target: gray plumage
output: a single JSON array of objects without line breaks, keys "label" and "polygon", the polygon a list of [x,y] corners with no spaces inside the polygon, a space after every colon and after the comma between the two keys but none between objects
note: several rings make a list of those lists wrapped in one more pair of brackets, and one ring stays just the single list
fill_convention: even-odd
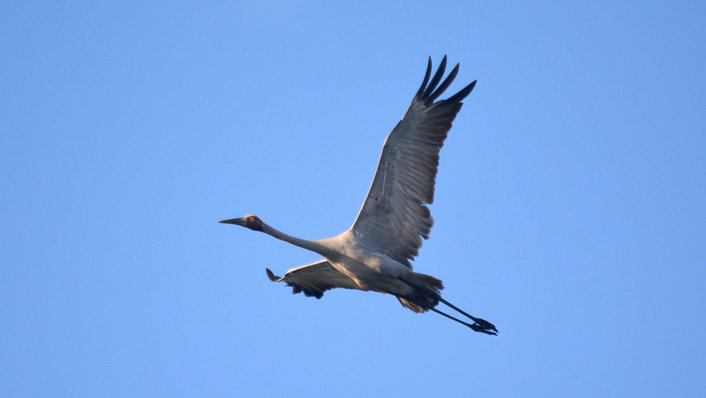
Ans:
[{"label": "gray plumage", "polygon": [[[413,272],[411,262],[418,253],[423,240],[429,237],[433,221],[427,205],[433,203],[435,183],[439,160],[439,153],[455,118],[462,106],[461,101],[475,88],[476,80],[445,100],[437,100],[450,85],[458,73],[458,63],[440,85],[446,66],[446,55],[430,81],[432,66],[430,57],[423,81],[403,118],[387,137],[371,187],[357,218],[350,229],[335,237],[312,241],[289,236],[269,226],[253,215],[220,222],[235,224],[266,233],[276,238],[321,254],[326,259],[314,263],[291,269],[281,278],[267,269],[268,278],[275,282],[284,282],[293,288],[293,292],[321,298],[325,291],[336,287],[394,294],[404,306],[416,312],[433,311],[482,333],[497,334],[497,329],[488,322],[465,313],[441,297],[442,282],[431,276]],[[440,311],[435,308],[440,301],[474,321],[472,325]]]},{"label": "gray plumage", "polygon": [[413,260],[422,244],[421,238],[427,239],[434,221],[426,204],[433,204],[436,175],[438,167],[440,150],[455,118],[462,106],[461,100],[469,94],[475,85],[474,81],[449,99],[433,103],[452,82],[458,72],[458,63],[441,85],[434,91],[435,86],[443,74],[446,64],[445,56],[431,81],[427,87],[431,68],[430,58],[423,82],[403,118],[392,131],[384,144],[378,167],[366,200],[352,228],[353,232],[371,248],[382,252],[411,268],[410,260]]}]

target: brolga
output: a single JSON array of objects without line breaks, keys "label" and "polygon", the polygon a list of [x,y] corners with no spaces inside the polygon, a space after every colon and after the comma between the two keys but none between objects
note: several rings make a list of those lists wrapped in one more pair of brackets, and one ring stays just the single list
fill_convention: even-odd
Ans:
[{"label": "brolga", "polygon": [[[293,292],[321,298],[328,289],[343,288],[394,294],[403,306],[417,313],[432,311],[466,326],[477,332],[494,335],[499,331],[488,321],[470,315],[441,297],[442,281],[434,277],[413,271],[411,263],[422,244],[422,238],[428,239],[433,222],[427,205],[433,202],[440,150],[464,99],[475,88],[476,80],[446,99],[437,100],[455,79],[459,68],[458,63],[442,82],[447,60],[445,55],[435,74],[431,77],[432,63],[430,57],[423,81],[404,116],[388,136],[384,144],[378,166],[367,196],[357,218],[349,229],[337,236],[319,240],[305,240],[282,233],[253,215],[219,221],[223,223],[237,225],[265,233],[286,242],[317,253],[325,258],[320,261],[288,270],[282,278],[265,269],[272,282],[283,282],[293,288]],[[473,321],[467,322],[437,309],[440,302]]]}]

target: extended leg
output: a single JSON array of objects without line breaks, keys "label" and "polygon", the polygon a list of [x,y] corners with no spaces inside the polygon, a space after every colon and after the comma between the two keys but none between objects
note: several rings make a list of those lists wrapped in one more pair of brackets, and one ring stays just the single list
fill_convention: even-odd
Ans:
[{"label": "extended leg", "polygon": [[445,313],[434,308],[431,308],[431,311],[435,312],[443,316],[462,324],[470,328],[475,331],[491,335],[497,335],[497,333],[486,329],[477,324],[472,324],[465,322]]},{"label": "extended leg", "polygon": [[[483,319],[474,317],[442,298],[438,291],[439,290],[432,289],[422,284],[415,283],[415,281],[411,281],[400,278],[403,282],[420,290],[425,295],[428,297],[432,297],[474,321],[474,324],[467,323],[445,313],[433,308],[437,303],[434,303],[429,306],[423,306],[422,308],[431,310],[439,314],[455,321],[471,328],[475,331],[492,335],[496,335],[499,333],[496,327],[491,323]],[[416,307],[405,304],[405,300],[413,302],[415,300],[398,296],[402,304],[416,312],[424,312],[416,309]],[[420,274],[414,274],[417,275],[428,276]]]},{"label": "extended leg", "polygon": [[474,321],[478,326],[485,330],[495,331],[494,335],[495,334],[499,333],[495,326],[491,323],[480,318],[474,317],[455,306],[439,296],[439,301],[440,301],[451,308],[466,316],[470,319]]}]

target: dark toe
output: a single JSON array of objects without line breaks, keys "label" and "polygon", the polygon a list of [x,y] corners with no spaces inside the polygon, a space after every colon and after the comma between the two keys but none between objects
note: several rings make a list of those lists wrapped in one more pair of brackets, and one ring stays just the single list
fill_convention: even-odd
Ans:
[{"label": "dark toe", "polygon": [[488,330],[488,328],[484,328],[484,327],[478,324],[472,324],[474,325],[470,325],[470,326],[474,331],[490,335],[497,335],[497,332],[492,330]]},{"label": "dark toe", "polygon": [[497,333],[498,331],[495,326],[491,323],[487,321],[480,318],[475,318],[474,316],[473,320],[474,322],[484,329],[492,330],[496,332]]}]

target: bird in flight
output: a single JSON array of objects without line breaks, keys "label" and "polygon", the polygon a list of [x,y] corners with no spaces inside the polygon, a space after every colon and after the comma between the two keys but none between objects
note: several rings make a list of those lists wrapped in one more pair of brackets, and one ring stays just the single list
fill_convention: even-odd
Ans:
[{"label": "bird in flight", "polygon": [[[435,184],[440,150],[464,99],[475,88],[476,80],[445,100],[437,100],[454,80],[459,68],[458,63],[442,82],[447,60],[445,55],[435,74],[431,78],[432,64],[430,57],[423,81],[403,118],[387,137],[371,187],[356,220],[348,230],[337,236],[319,240],[305,240],[282,233],[253,215],[220,221],[220,223],[239,225],[317,253],[325,258],[320,261],[288,270],[282,278],[265,269],[272,282],[283,282],[293,288],[293,292],[321,298],[326,290],[336,288],[343,288],[386,293],[396,296],[403,306],[417,313],[433,311],[481,333],[497,335],[498,329],[488,321],[470,315],[441,297],[442,281],[434,277],[412,271],[411,263],[422,244],[422,238],[428,239],[433,222],[427,205],[433,202]],[[470,319],[472,323],[464,321],[437,309],[440,302]]]}]

